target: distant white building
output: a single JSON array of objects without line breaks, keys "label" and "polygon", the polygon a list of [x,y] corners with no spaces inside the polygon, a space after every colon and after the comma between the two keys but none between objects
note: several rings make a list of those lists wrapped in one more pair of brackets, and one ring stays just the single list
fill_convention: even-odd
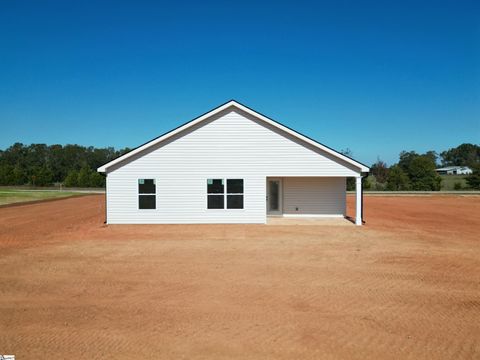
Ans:
[{"label": "distant white building", "polygon": [[436,169],[436,172],[441,175],[468,175],[473,173],[472,169],[468,167],[464,166],[448,166],[450,167],[445,167]]}]

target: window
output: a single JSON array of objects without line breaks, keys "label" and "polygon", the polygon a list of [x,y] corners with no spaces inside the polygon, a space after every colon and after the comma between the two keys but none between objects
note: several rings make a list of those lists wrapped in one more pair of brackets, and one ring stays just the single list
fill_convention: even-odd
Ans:
[{"label": "window", "polygon": [[243,179],[226,179],[226,192],[225,189],[225,179],[207,179],[207,209],[225,209],[225,204],[227,209],[244,209],[244,193]]},{"label": "window", "polygon": [[155,179],[138,179],[138,192],[139,196],[138,203],[139,209],[156,209],[156,188]]},{"label": "window", "polygon": [[207,209],[224,209],[224,179],[207,179],[207,194],[208,199]]},{"label": "window", "polygon": [[227,209],[243,209],[243,179],[227,179]]}]

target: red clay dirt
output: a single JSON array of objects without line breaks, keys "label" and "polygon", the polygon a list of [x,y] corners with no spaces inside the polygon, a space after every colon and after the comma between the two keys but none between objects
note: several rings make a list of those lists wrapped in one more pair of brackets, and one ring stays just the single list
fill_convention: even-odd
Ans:
[{"label": "red clay dirt", "polygon": [[[104,197],[95,195],[0,209],[0,354],[15,354],[18,359],[48,358],[53,359],[193,359],[270,359],[473,359],[480,358],[480,197],[443,196],[419,197],[365,197],[365,227],[324,225],[104,225]],[[350,210],[354,199],[348,198]]]}]

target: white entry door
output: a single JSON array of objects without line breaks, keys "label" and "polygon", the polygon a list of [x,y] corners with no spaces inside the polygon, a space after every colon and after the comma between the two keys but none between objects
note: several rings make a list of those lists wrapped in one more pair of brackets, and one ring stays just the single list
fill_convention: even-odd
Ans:
[{"label": "white entry door", "polygon": [[282,179],[278,178],[267,178],[267,215],[280,215],[283,213],[283,209],[282,198],[283,198],[282,191]]}]

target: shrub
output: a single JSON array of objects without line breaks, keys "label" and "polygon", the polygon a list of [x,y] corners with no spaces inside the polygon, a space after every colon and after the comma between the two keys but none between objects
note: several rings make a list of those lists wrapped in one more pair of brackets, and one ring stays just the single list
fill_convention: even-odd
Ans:
[{"label": "shrub", "polygon": [[88,167],[87,166],[83,166],[78,173],[77,186],[82,187],[89,187],[90,185],[90,175],[92,170]]},{"label": "shrub", "polygon": [[74,187],[78,186],[78,173],[76,170],[73,170],[69,171],[64,181],[66,187]]},{"label": "shrub", "polygon": [[436,173],[435,168],[435,164],[430,158],[425,155],[414,157],[411,161],[408,168],[408,173],[411,182],[411,186],[413,190],[425,191],[436,191],[440,190],[441,184],[441,180],[440,176]]},{"label": "shrub", "polygon": [[88,167],[84,166],[79,172],[74,170],[70,171],[65,179],[65,187],[105,187],[105,177],[93,170]]},{"label": "shrub", "polygon": [[467,177],[466,179],[467,183],[471,189],[480,190],[480,169],[474,169],[473,173],[468,176]]},{"label": "shrub", "polygon": [[368,190],[371,189],[371,183],[369,177],[365,177],[364,179],[363,177],[363,188],[364,190]]},{"label": "shrub", "polygon": [[92,170],[92,171],[89,178],[89,186],[92,187],[104,187],[105,185],[105,177],[103,176],[97,172]]},{"label": "shrub", "polygon": [[387,181],[388,173],[388,168],[387,164],[383,161],[379,159],[378,159],[376,163],[371,166],[371,173],[375,178],[377,183],[384,183]]},{"label": "shrub", "polygon": [[394,164],[389,170],[387,181],[387,190],[394,191],[399,191],[410,190],[410,181],[406,173],[402,170],[400,166]]},{"label": "shrub", "polygon": [[32,169],[30,179],[31,185],[38,186],[44,186],[51,185],[53,182],[53,173],[49,168],[45,166],[40,166],[42,167],[35,167]]},{"label": "shrub", "polygon": [[[346,183],[347,191],[355,191],[356,189],[356,178],[352,177],[348,177]],[[364,190],[369,189],[371,188],[371,184],[367,176],[366,178],[363,178],[363,188]]]}]

